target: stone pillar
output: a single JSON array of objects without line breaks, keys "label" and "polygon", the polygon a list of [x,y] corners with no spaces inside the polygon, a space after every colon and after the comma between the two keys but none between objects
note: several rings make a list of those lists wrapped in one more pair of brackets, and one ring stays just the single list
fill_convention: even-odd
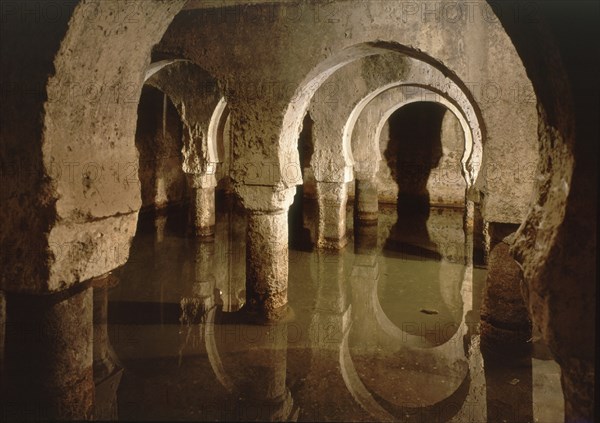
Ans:
[{"label": "stone pillar", "polygon": [[487,240],[489,247],[488,270],[481,309],[480,337],[486,385],[487,422],[502,422],[506,421],[525,422],[533,421],[532,374],[530,344],[532,329],[522,291],[524,282],[521,268],[508,251],[518,225],[488,222]]},{"label": "stone pillar", "polygon": [[356,220],[366,225],[376,223],[378,218],[378,193],[375,176],[368,176],[355,180],[355,214]]},{"label": "stone pillar", "polygon": [[519,226],[513,224],[489,223],[490,251],[487,276],[481,312],[481,337],[482,347],[489,346],[493,348],[502,347],[527,347],[526,341],[531,338],[531,324],[523,295],[524,280],[521,268],[509,252],[510,246],[514,233]]},{"label": "stone pillar", "polygon": [[295,188],[280,189],[270,186],[258,186],[240,185],[235,187],[247,212],[248,222],[246,242],[246,303],[244,308],[247,313],[258,315],[259,319],[278,320],[287,314],[288,254],[288,210],[294,198]]},{"label": "stone pillar", "polygon": [[93,294],[93,367],[95,389],[94,420],[114,420],[118,419],[117,408],[117,391],[124,370],[116,362],[110,341],[108,329],[108,289],[118,285],[118,280],[112,272],[92,280]]},{"label": "stone pillar", "polygon": [[190,201],[190,231],[198,237],[211,237],[214,235],[215,217],[215,195],[216,179],[214,174],[187,174],[189,183],[192,189],[192,193]]},{"label": "stone pillar", "polygon": [[52,295],[29,295],[6,293],[5,368],[3,374],[3,418],[9,421],[36,420],[87,420],[92,418],[94,395],[93,364],[92,289],[89,283],[82,283],[70,289]]},{"label": "stone pillar", "polygon": [[347,189],[347,183],[343,182],[326,182],[316,181],[319,210],[317,237],[317,248],[340,249],[344,247],[347,243],[346,230],[346,206],[348,194]]}]

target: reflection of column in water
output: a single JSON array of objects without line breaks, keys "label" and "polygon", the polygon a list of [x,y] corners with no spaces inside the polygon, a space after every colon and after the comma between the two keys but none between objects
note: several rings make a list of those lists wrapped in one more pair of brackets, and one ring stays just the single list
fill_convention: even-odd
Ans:
[{"label": "reflection of column in water", "polygon": [[561,383],[561,370],[559,365],[553,360],[547,356],[542,359],[532,358],[532,389],[532,398],[534,406],[534,417],[536,422],[546,422],[561,421],[564,417],[564,398],[562,394]]},{"label": "reflection of column in water", "polygon": [[244,214],[236,208],[231,199],[228,199],[227,208],[223,220],[225,229],[223,232],[222,240],[218,247],[219,251],[223,251],[223,256],[216,257],[225,266],[223,278],[223,285],[216,285],[223,293],[222,297],[223,301],[223,311],[228,312],[237,311],[245,303],[245,252],[246,230],[246,218]]},{"label": "reflection of column in water", "polygon": [[[308,333],[308,340],[312,353],[309,368],[306,379],[298,396],[302,398],[302,403],[311,404],[310,408],[303,413],[303,419],[320,421],[336,418],[335,407],[331,407],[332,397],[323,394],[324,390],[332,392],[345,389],[341,375],[339,359],[344,333],[349,330],[350,322],[350,309],[348,298],[346,275],[345,254],[341,251],[329,251],[319,250],[313,254],[316,271],[315,283],[317,290],[314,312],[310,318]],[[325,379],[323,375],[332,375]]]},{"label": "reflection of column in water", "polygon": [[478,335],[473,335],[471,339],[467,355],[469,362],[469,375],[470,379],[469,390],[466,398],[459,411],[448,421],[451,423],[476,422],[487,422],[486,391],[486,383],[483,365],[483,359],[481,354]]},{"label": "reflection of column in water", "polygon": [[215,304],[214,294],[215,286],[215,279],[213,271],[215,247],[215,243],[211,240],[203,241],[197,239],[194,244],[194,273],[193,282],[191,286],[191,291],[188,296],[181,299],[181,314],[180,321],[182,325],[182,331],[185,336],[180,347],[180,363],[182,358],[183,352],[186,346],[190,346],[194,348],[199,346],[203,336],[205,322],[207,313]]},{"label": "reflection of column in water", "polygon": [[373,224],[377,223],[379,213],[378,200],[378,194],[376,176],[372,174],[365,174],[355,180],[355,216],[357,221],[362,223]]},{"label": "reflection of column in water", "polygon": [[[165,257],[164,252],[165,247],[164,242],[167,220],[167,214],[163,211],[155,210],[154,215],[154,222],[155,232],[153,254],[153,258],[152,262],[156,272],[165,272],[165,265],[161,262],[160,258]],[[160,303],[159,314],[161,330],[164,328],[164,306],[165,302],[164,293],[165,288],[164,286],[166,281],[164,277],[159,277],[159,299]]]},{"label": "reflection of column in water", "polygon": [[[457,328],[463,314],[463,306],[471,307],[472,304],[471,297],[469,297],[469,305],[463,305],[463,299],[461,295],[461,290],[465,277],[465,273],[468,269],[463,264],[449,263],[446,259],[442,259],[439,264],[439,278],[438,276],[441,297],[451,316],[451,322],[441,322],[443,326],[448,323]],[[440,336],[452,336],[447,331]]]},{"label": "reflection of column in water", "polygon": [[155,243],[158,244],[163,243],[166,230],[167,218],[167,214],[163,212],[156,211],[154,219],[155,235]]},{"label": "reflection of column in water", "polygon": [[357,222],[354,230],[355,236],[355,256],[350,277],[353,313],[353,334],[360,340],[360,344],[364,347],[376,345],[377,341],[373,338],[377,335],[376,319],[363,317],[376,315],[372,303],[369,299],[377,289],[380,273],[380,259],[376,256],[379,251],[378,244],[378,225],[364,225]]},{"label": "reflection of column in water", "polygon": [[93,321],[94,325],[93,342],[93,365],[95,389],[94,410],[94,419],[103,420],[114,420],[118,419],[117,408],[117,390],[119,386],[123,369],[118,363],[110,343],[107,320],[108,314],[108,289],[118,285],[118,279],[114,274],[110,273],[101,277],[92,280],[93,288]]},{"label": "reflection of column in water", "polygon": [[489,351],[485,347],[482,351],[484,362],[486,385],[487,413],[487,421],[491,423],[496,422],[533,422],[533,414],[532,375],[531,357],[528,352],[520,351],[503,350]]},{"label": "reflection of column in water", "polygon": [[286,384],[287,356],[287,341],[288,327],[286,323],[274,325],[264,326],[239,326],[239,330],[247,332],[240,336],[241,341],[248,343],[244,357],[244,367],[240,372],[243,376],[233,383],[239,388],[240,401],[238,402],[235,419],[243,421],[292,421],[297,419],[297,410],[293,410],[293,401],[291,393]]},{"label": "reflection of column in water", "polygon": [[[390,381],[400,379],[404,388],[393,391],[386,390],[385,386],[390,386],[388,381],[358,377],[351,358],[346,359],[345,372],[349,390],[362,407],[379,420],[392,418],[374,399],[370,392],[376,392],[378,397],[385,398],[395,416],[403,416],[409,421],[431,421],[435,416],[444,421],[452,417],[461,407],[466,408],[464,402],[469,386],[469,367],[477,368],[477,356],[473,354],[473,362],[467,360],[464,348],[464,338],[468,333],[467,316],[472,304],[472,294],[470,266],[465,267],[461,264],[453,264],[443,260],[441,267],[454,269],[448,285],[453,291],[451,296],[446,295],[446,300],[452,303],[463,304],[462,311],[457,305],[457,330],[442,344],[432,348],[420,348],[419,336],[410,335],[394,325],[384,314],[377,295],[377,285],[379,273],[374,265],[369,266],[368,256],[356,256],[351,278],[352,288],[352,329],[350,333],[354,353],[366,353],[365,357],[381,354],[397,363],[404,363],[404,368],[389,372]],[[421,381],[435,384],[436,390],[418,381],[424,374],[428,375]],[[360,369],[368,373],[375,363]],[[407,408],[406,403],[413,401],[413,405]],[[483,384],[479,376],[479,388]],[[479,394],[482,389],[474,389]],[[474,415],[481,415],[480,410]]]}]

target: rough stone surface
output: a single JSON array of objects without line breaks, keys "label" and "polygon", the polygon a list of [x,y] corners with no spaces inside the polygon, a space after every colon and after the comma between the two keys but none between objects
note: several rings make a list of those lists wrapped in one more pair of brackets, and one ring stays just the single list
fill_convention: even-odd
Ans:
[{"label": "rough stone surface", "polygon": [[317,182],[317,190],[319,210],[318,220],[317,245],[320,248],[329,248],[338,249],[344,247],[347,242],[346,231],[347,231],[346,212],[346,206],[348,194],[346,183],[337,183]]},{"label": "rough stone surface", "polygon": [[531,323],[522,293],[523,278],[521,269],[509,253],[509,245],[502,241],[493,247],[489,258],[488,271],[481,310],[481,342],[490,346],[501,347],[524,345],[531,337]]},{"label": "rough stone surface", "polygon": [[288,259],[288,241],[287,212],[282,212],[270,214],[257,212],[248,214],[248,227],[246,261],[246,306],[248,311],[256,312],[270,319],[279,317],[280,311],[287,303]]},{"label": "rough stone surface", "polygon": [[[178,16],[158,48],[161,54],[188,58],[208,70],[223,85],[231,110],[232,134],[236,141],[234,147],[233,177],[238,183],[294,185],[300,182],[297,171],[286,177],[288,167],[298,169],[299,163],[296,142],[311,97],[335,70],[353,61],[367,56],[395,51],[420,59],[443,71],[447,77],[466,89],[470,99],[487,106],[479,111],[491,150],[488,160],[508,170],[509,179],[515,175],[515,161],[504,155],[493,155],[494,147],[511,146],[508,150],[535,159],[535,109],[531,102],[513,100],[512,87],[518,87],[527,95],[531,94],[531,86],[506,34],[486,3],[477,3],[478,18],[473,20],[464,17],[452,22],[403,13],[402,3],[343,1],[326,4],[335,19],[329,22],[315,21],[316,5],[302,2],[300,12],[293,20],[286,13],[288,5],[273,4],[269,17],[260,13],[260,6],[247,6],[263,18],[245,21],[243,15],[236,24],[236,31],[229,31],[235,11],[224,8],[222,14],[208,14],[203,9],[187,10]],[[509,183],[486,189],[485,196],[491,209],[487,219],[500,221],[491,214],[496,213],[511,221],[524,217],[530,190],[524,189],[526,199],[513,196],[513,186]],[[235,48],[249,42],[255,47],[251,50]],[[495,200],[507,205],[502,208],[492,208]],[[253,66],[257,62],[270,64],[266,69]],[[203,40],[202,48],[197,48],[197,40]],[[204,25],[195,24],[199,18]],[[278,36],[273,38],[274,27]],[[454,40],[450,44],[442,40]]]},{"label": "rough stone surface", "polygon": [[[527,288],[527,302],[533,321],[561,367],[565,404],[565,422],[594,421],[594,378],[597,278],[596,221],[597,210],[598,128],[597,76],[599,67],[597,57],[576,48],[597,35],[597,26],[593,24],[598,8],[586,4],[576,9],[557,3],[541,9],[537,26],[505,18],[501,19],[525,66],[534,87],[538,103],[539,164],[535,171],[535,194],[525,222],[520,228],[511,251],[522,265]],[[564,21],[582,22],[581,26],[571,27],[568,34],[563,33]],[[511,1],[502,7],[509,12],[519,6]]]},{"label": "rough stone surface", "polygon": [[[20,265],[3,263],[2,285],[7,291],[40,292],[65,288],[83,280],[103,274],[125,262],[127,254],[92,267],[78,260],[87,260],[89,255],[75,255],[70,266],[60,262],[55,240],[59,239],[59,244],[77,239],[92,239],[104,219],[123,219],[120,224],[105,222],[101,235],[116,245],[128,245],[132,233],[121,228],[135,224],[136,212],[141,206],[139,182],[137,175],[138,157],[134,141],[137,106],[152,45],[158,42],[173,17],[183,5],[183,0],[171,2],[153,2],[142,9],[137,2],[80,2],[74,8],[72,3],[64,4],[57,20],[46,20],[41,24],[32,18],[25,22],[17,18],[2,27],[2,84],[13,87],[3,101],[12,105],[7,113],[3,110],[3,122],[13,122],[2,126],[2,160],[20,169],[7,175],[7,180],[2,182],[3,210],[1,236],[2,250],[12,252],[1,257],[14,257]],[[72,271],[83,267],[88,268],[89,272]],[[34,122],[33,126],[21,123]]]},{"label": "rough stone surface", "polygon": [[190,211],[190,230],[197,236],[212,236],[214,233],[215,219],[215,195],[216,179],[214,174],[206,175],[192,175],[188,174],[190,181],[190,185],[192,188],[192,195]]},{"label": "rough stone surface", "polygon": [[356,209],[355,214],[357,219],[362,222],[377,222],[379,210],[378,199],[378,186],[374,178],[355,179],[355,207]]}]

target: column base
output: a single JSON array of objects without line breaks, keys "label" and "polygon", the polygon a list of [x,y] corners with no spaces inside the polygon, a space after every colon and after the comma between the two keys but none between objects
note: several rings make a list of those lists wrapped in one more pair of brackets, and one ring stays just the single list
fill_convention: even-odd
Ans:
[{"label": "column base", "polygon": [[264,325],[276,325],[290,322],[295,320],[295,312],[288,304],[272,309],[260,309],[254,308],[245,303],[241,309],[235,312],[240,321],[245,324]]},{"label": "column base", "polygon": [[342,238],[337,239],[333,239],[325,238],[318,240],[317,246],[319,249],[334,250],[341,250],[347,245],[348,241],[348,237],[344,235]]},{"label": "column base", "polygon": [[214,239],[215,235],[215,227],[213,224],[212,226],[204,227],[199,227],[191,226],[189,230],[189,234],[193,236],[198,238],[202,238],[203,241],[210,241]]},{"label": "column base", "polygon": [[377,225],[378,223],[379,212],[377,212],[355,211],[355,221],[362,225],[366,226],[370,226]]}]

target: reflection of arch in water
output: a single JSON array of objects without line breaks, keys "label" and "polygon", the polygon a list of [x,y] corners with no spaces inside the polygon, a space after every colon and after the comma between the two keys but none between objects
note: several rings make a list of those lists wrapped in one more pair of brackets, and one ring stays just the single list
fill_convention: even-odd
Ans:
[{"label": "reflection of arch in water", "polygon": [[235,390],[235,386],[224,368],[217,346],[215,335],[215,321],[216,307],[211,308],[206,317],[205,332],[205,345],[210,365],[217,379],[226,390],[231,393]]},{"label": "reflection of arch in water", "polygon": [[[390,320],[383,309],[378,296],[378,278],[373,283],[372,290],[362,297],[367,298],[371,303],[369,309],[373,310],[375,319],[380,329],[389,337],[410,347],[425,349],[435,349],[440,348],[439,354],[449,353],[452,349],[453,342],[462,342],[462,337],[466,332],[466,314],[467,312],[465,300],[463,295],[463,312],[461,318],[461,322],[457,325],[451,337],[445,342],[436,346],[423,348],[420,346],[423,342],[421,336],[413,335],[400,328]],[[447,269],[456,265],[443,260],[439,262],[440,268],[438,274],[441,276],[447,274]],[[462,282],[463,285],[467,276],[467,268],[461,272],[461,280],[457,281],[457,287]],[[441,294],[446,303],[451,297],[442,291]],[[453,304],[446,304],[450,308]]]},{"label": "reflection of arch in water", "polygon": [[[465,354],[463,339],[468,332],[467,315],[472,310],[472,265],[467,266],[463,279],[461,290],[461,295],[463,303],[463,313],[461,322],[457,330],[451,338],[442,345],[426,349],[415,347],[420,338],[406,333],[391,322],[382,310],[377,294],[378,271],[376,263],[372,268],[356,265],[353,271],[361,277],[353,277],[353,302],[356,306],[362,302],[365,306],[363,310],[370,312],[372,316],[357,316],[361,308],[353,307],[352,322],[363,321],[374,318],[377,328],[394,344],[407,345],[404,350],[419,357],[419,361],[441,363],[442,368],[452,368],[464,375],[457,378],[460,382],[451,388],[452,395],[431,402],[415,409],[431,408],[451,400],[456,400],[460,398],[464,401],[471,382],[468,360]],[[345,383],[353,398],[369,413],[379,421],[389,421],[397,419],[377,401],[361,380],[354,366],[350,352],[348,342],[351,326],[344,331],[339,357],[342,374]],[[364,280],[365,270],[374,276],[371,280]],[[369,293],[359,292],[360,287],[368,289]]]},{"label": "reflection of arch in water", "polygon": [[[205,345],[210,365],[218,381],[235,400],[242,409],[246,407],[252,408],[251,420],[266,421],[296,421],[299,413],[299,407],[295,406],[291,391],[287,384],[287,334],[288,326],[284,323],[278,327],[284,331],[280,333],[274,333],[274,326],[268,325],[245,325],[246,319],[235,312],[221,313],[221,321],[227,325],[233,325],[238,335],[242,333],[242,339],[235,339],[234,348],[235,353],[244,352],[244,361],[235,360],[228,362],[239,370],[228,373],[221,358],[217,344],[215,322],[218,310],[214,305],[206,315],[206,323],[204,329]],[[238,332],[245,327],[257,329],[258,333],[253,333],[251,337],[244,340],[243,332]],[[246,342],[250,345],[248,350]]]}]

